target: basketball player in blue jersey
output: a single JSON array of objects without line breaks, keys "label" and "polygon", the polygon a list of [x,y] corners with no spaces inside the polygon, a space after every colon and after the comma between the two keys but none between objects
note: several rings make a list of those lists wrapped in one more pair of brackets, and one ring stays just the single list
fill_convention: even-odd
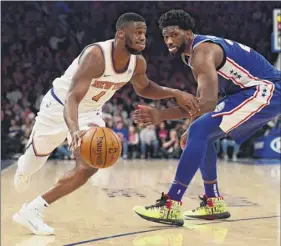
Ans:
[{"label": "basketball player in blue jersey", "polygon": [[[204,219],[224,219],[230,217],[223,198],[220,194],[218,187],[216,166],[217,158],[214,142],[227,134],[240,144],[251,136],[269,121],[280,114],[281,73],[276,69],[261,55],[249,47],[234,41],[212,36],[198,35],[193,32],[195,23],[192,17],[187,13],[181,10],[172,10],[160,16],[159,23],[166,44],[171,55],[181,55],[183,60],[191,69],[198,84],[197,96],[199,100],[200,112],[191,118],[192,122],[186,134],[181,138],[186,144],[180,159],[175,178],[167,194],[162,193],[161,198],[152,206],[137,206],[132,210],[146,220],[162,223],[178,225],[184,225],[184,218],[190,217]],[[134,113],[135,121],[143,125],[157,124],[165,120],[181,119],[189,116],[179,107],[169,108],[162,110],[155,109],[150,107],[141,106]],[[199,168],[204,182],[205,194],[199,207],[194,210],[185,212],[182,216],[181,208],[182,204],[181,200],[187,188]],[[218,102],[218,94],[224,97]]]}]

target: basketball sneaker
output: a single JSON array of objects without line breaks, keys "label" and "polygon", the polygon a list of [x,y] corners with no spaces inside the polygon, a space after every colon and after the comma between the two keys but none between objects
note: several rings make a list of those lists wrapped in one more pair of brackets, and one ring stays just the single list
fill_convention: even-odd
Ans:
[{"label": "basketball sneaker", "polygon": [[230,213],[227,210],[226,204],[225,203],[223,197],[214,197],[208,198],[205,194],[203,197],[199,197],[201,200],[200,206],[195,209],[190,211],[186,211],[184,214],[184,218],[186,219],[190,218],[194,218],[210,220],[219,219],[225,219],[230,217]]},{"label": "basketball sneaker", "polygon": [[29,187],[30,183],[30,176],[27,176],[18,171],[17,170],[14,176],[14,188],[18,193],[22,193],[26,191]]},{"label": "basketball sneaker", "polygon": [[34,209],[28,208],[25,203],[17,214],[16,212],[13,216],[14,221],[30,230],[33,234],[38,235],[50,235],[54,234],[54,229],[43,222],[43,215],[38,209],[32,208]]},{"label": "basketball sneaker", "polygon": [[183,217],[181,211],[182,202],[171,200],[168,195],[162,193],[161,198],[156,201],[156,204],[149,206],[135,206],[133,209],[134,212],[144,219],[155,222],[160,223],[174,225],[182,226],[184,223]]}]

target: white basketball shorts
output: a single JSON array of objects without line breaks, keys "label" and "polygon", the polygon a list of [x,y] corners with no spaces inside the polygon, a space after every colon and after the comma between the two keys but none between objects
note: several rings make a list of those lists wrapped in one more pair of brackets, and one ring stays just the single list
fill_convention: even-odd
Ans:
[{"label": "white basketball shorts", "polygon": [[[32,145],[34,152],[36,156],[47,156],[51,154],[56,147],[63,143],[66,139],[70,140],[70,136],[68,128],[64,120],[63,112],[64,106],[55,95],[51,89],[44,97],[41,104],[40,109],[37,115],[35,124],[32,131],[27,147],[28,149]],[[89,112],[83,112],[79,113],[78,119],[80,131],[81,130],[87,129],[95,125],[102,127],[104,127],[105,123],[101,117],[101,110],[93,110]]]}]

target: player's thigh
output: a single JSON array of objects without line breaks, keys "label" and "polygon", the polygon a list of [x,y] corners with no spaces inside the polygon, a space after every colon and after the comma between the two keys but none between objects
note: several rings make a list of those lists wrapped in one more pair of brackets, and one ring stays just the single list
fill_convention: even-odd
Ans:
[{"label": "player's thigh", "polygon": [[188,138],[194,138],[198,140],[198,141],[202,140],[207,141],[211,140],[215,141],[216,139],[221,137],[224,136],[224,132],[220,129],[221,118],[213,118],[212,116],[212,112],[210,112],[204,114],[195,120],[190,126],[189,131]]},{"label": "player's thigh", "polygon": [[32,147],[34,152],[36,156],[47,156],[51,154],[54,150],[56,148],[62,144],[65,140],[66,139],[67,129],[64,124],[50,124],[46,125],[41,123],[42,122],[36,122],[33,128],[30,138],[28,142],[27,147]]},{"label": "player's thigh", "polygon": [[44,97],[40,106],[40,110],[37,115],[33,129],[29,140],[28,145],[32,145],[32,147],[36,156],[47,156],[66,139],[66,135],[68,130],[63,117],[63,105],[59,104],[52,96],[49,91]]},{"label": "player's thigh", "polygon": [[[106,125],[104,121],[99,114],[95,114],[92,116],[90,116],[90,114],[83,113],[79,115],[79,119],[78,121],[80,130],[87,130],[91,128],[92,127],[105,127],[105,125]],[[71,137],[69,132],[67,132],[67,136],[68,144],[72,143],[71,142]]]},{"label": "player's thigh", "polygon": [[274,91],[274,87],[270,85],[261,85],[256,87],[247,89],[240,92],[232,95],[227,98],[217,105],[217,110],[213,111],[212,117],[221,119],[220,128],[227,134],[234,139],[237,144],[241,143],[247,139],[255,133],[259,129],[263,126],[270,120],[280,114],[280,94]]},{"label": "player's thigh", "polygon": [[105,127],[105,123],[104,121],[99,114],[96,115],[92,117],[83,117],[83,113],[82,116],[79,120],[79,126],[81,130],[86,130],[90,128],[95,126],[100,127]]}]

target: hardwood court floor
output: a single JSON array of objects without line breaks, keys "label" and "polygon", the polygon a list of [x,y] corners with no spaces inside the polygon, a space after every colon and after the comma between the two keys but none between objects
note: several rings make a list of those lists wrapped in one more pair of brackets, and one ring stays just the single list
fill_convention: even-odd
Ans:
[{"label": "hardwood court floor", "polygon": [[[49,161],[38,173],[33,176],[30,190],[23,194],[17,194],[13,189],[13,176],[16,168],[15,164],[1,173],[2,182],[1,187],[1,246],[89,245],[140,246],[156,245],[165,246],[211,246],[215,245],[260,246],[268,245],[273,246],[280,245],[280,165],[249,165],[237,163],[220,162],[218,166],[220,192],[225,198],[232,216],[229,220],[214,221],[194,220],[185,221],[184,227],[171,227],[145,221],[133,213],[132,209],[134,205],[150,205],[158,199],[162,191],[167,192],[170,184],[174,177],[177,161],[126,161],[121,160],[111,168],[102,170],[89,180],[87,184],[72,194],[51,205],[46,212],[45,221],[56,229],[56,236],[35,236],[12,221],[12,214],[19,210],[22,204],[29,201],[39,194],[45,191],[57,181],[59,177],[75,164],[70,161]],[[199,171],[183,199],[183,209],[192,209],[200,205],[197,196],[204,193]]]}]

